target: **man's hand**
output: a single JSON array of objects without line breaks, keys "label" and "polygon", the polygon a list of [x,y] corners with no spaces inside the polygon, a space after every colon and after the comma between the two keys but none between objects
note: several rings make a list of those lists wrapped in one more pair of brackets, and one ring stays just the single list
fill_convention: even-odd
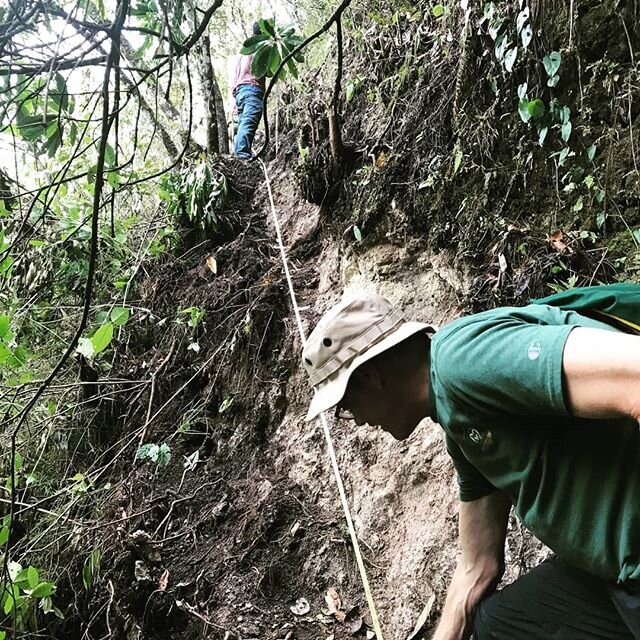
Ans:
[{"label": "man's hand", "polygon": [[511,504],[507,496],[498,490],[476,501],[460,503],[459,528],[462,553],[449,588],[440,623],[432,640],[465,640],[471,634],[471,624],[473,613],[477,605],[486,593],[495,588],[504,570],[504,545],[509,512]]},{"label": "man's hand", "polygon": [[640,336],[636,336],[597,329],[580,327],[572,330],[566,342],[563,354],[563,371],[568,408],[575,417],[598,418],[632,417],[640,422]]}]

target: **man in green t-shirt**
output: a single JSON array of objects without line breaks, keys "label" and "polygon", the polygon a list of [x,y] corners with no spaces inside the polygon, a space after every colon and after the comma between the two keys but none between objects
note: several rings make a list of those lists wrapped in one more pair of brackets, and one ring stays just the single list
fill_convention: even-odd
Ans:
[{"label": "man in green t-shirt", "polygon": [[[452,580],[434,640],[461,640],[473,634],[475,640],[553,640],[640,639],[640,339],[584,315],[541,304],[501,308],[461,318],[435,332],[428,324],[409,322],[382,297],[371,295],[343,301],[324,315],[308,339],[303,352],[303,362],[315,391],[307,419],[336,406],[336,416],[380,427],[400,440],[409,437],[423,417],[440,423],[457,472],[460,498],[459,529],[462,553]],[[503,590],[493,592],[503,572],[505,535],[510,507],[526,527],[557,554]]]}]

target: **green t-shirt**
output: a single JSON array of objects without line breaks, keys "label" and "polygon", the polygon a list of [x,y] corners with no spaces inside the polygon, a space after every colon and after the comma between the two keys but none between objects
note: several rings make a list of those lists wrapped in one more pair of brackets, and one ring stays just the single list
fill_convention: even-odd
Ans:
[{"label": "green t-shirt", "polygon": [[518,308],[501,308],[459,319],[439,330],[432,339],[430,362],[430,415],[446,432],[447,447],[457,470],[461,500],[470,501],[485,496],[497,488],[509,495],[519,518],[539,538],[567,562],[608,580],[640,580],[640,432],[634,420],[588,420],[571,417],[563,393],[562,358],[565,341],[575,325],[613,330],[610,326],[569,311],[538,304]]}]

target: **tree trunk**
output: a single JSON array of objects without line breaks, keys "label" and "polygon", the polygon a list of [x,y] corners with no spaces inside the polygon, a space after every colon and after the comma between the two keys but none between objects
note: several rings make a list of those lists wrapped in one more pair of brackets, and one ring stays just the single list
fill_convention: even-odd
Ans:
[{"label": "tree trunk", "polygon": [[215,94],[215,89],[214,85],[217,85],[213,71],[210,55],[210,41],[208,35],[203,35],[198,46],[197,57],[197,66],[201,84],[205,105],[205,120],[207,144],[207,150],[209,154],[220,152],[218,119],[217,114]]},{"label": "tree trunk", "polygon": [[229,138],[227,133],[228,129],[228,125],[224,108],[224,103],[221,91],[214,71],[212,66],[212,73],[214,97],[216,111],[219,149],[220,153],[229,154]]}]

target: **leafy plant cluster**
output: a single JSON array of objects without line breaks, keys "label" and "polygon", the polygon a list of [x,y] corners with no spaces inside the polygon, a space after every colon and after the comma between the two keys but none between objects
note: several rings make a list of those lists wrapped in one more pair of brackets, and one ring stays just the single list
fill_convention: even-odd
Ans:
[{"label": "leafy plant cluster", "polygon": [[[7,629],[14,629],[19,632],[37,631],[39,627],[38,622],[38,609],[45,614],[51,613],[60,619],[64,617],[59,608],[54,605],[52,597],[55,593],[56,587],[55,583],[41,580],[38,570],[32,566],[23,568],[19,563],[11,561],[8,564],[8,579],[0,581],[0,605],[4,619],[1,626]],[[0,537],[8,537],[8,523],[5,523],[0,532]],[[7,637],[5,631],[0,631],[0,640]]]},{"label": "leafy plant cluster", "polygon": [[[272,77],[285,57],[291,53],[303,40],[302,36],[296,33],[295,25],[289,24],[282,27],[276,25],[274,18],[258,20],[261,34],[252,36],[245,41],[241,50],[242,55],[253,55],[252,66],[252,73],[258,77]],[[287,61],[285,68],[294,78],[298,78],[297,63],[304,62],[304,55],[300,52]]]},{"label": "leafy plant cluster", "polygon": [[224,207],[228,194],[228,186],[226,177],[222,172],[212,169],[206,158],[203,158],[193,166],[186,166],[181,170],[165,174],[162,178],[158,196],[166,205],[168,214],[178,220],[182,220],[201,230],[219,231],[222,221],[220,215]]}]

